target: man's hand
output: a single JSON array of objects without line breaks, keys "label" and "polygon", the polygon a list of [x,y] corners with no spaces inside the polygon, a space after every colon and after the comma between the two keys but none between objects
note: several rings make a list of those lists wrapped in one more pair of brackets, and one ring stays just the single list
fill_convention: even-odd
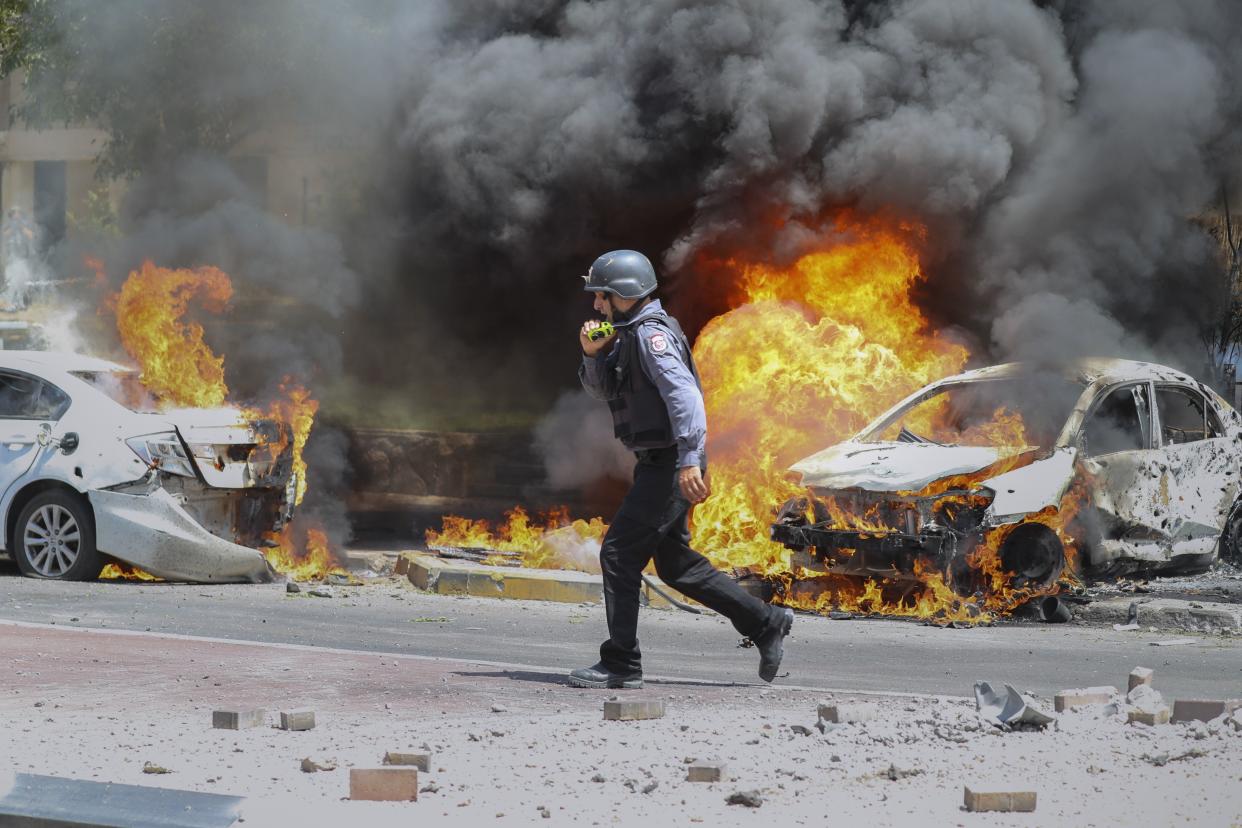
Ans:
[{"label": "man's hand", "polygon": [[697,504],[706,500],[711,494],[709,482],[703,477],[698,466],[689,466],[678,469],[678,484],[684,497],[692,503]]},{"label": "man's hand", "polygon": [[588,332],[600,328],[602,324],[599,320],[590,320],[584,324],[580,330],[580,344],[585,356],[596,357],[604,348],[610,344],[615,337],[615,333],[592,340],[588,338]]}]

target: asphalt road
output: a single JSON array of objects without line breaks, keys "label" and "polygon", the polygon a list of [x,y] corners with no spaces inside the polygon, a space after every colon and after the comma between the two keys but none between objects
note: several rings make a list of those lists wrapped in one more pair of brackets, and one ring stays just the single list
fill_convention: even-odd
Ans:
[{"label": "asphalt road", "polygon": [[[412,654],[566,669],[593,663],[606,627],[602,607],[424,595],[398,579],[362,587],[335,587],[332,599],[287,594],[283,585],[226,585],[142,584],[130,582],[60,583],[21,578],[7,568],[0,569],[0,619],[81,627],[149,631],[201,637],[301,644],[361,651]],[[1124,685],[1127,673],[1138,664],[1156,669],[1158,688],[1173,698],[1242,696],[1242,638],[1201,635],[1116,631],[1076,625],[1013,624],[962,630],[926,627],[906,622],[879,620],[833,621],[819,616],[799,615],[788,643],[780,683],[829,689],[969,695],[976,680],[1008,683],[1043,696],[1071,686]],[[757,653],[739,648],[739,636],[723,618],[652,609],[642,614],[640,633],[647,675],[756,684]],[[1194,642],[1157,647],[1151,641],[1192,638]]]}]

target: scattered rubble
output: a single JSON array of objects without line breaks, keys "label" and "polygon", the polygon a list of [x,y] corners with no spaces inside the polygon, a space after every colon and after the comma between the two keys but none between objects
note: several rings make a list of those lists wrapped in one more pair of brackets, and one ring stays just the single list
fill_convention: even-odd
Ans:
[{"label": "scattered rubble", "polygon": [[238,730],[257,727],[261,727],[265,721],[265,711],[261,709],[244,709],[231,708],[227,709],[214,710],[212,714],[212,728]]},{"label": "scattered rubble", "polygon": [[1036,810],[1036,791],[1007,791],[988,789],[974,789],[967,785],[964,789],[964,809],[970,812],[1032,812]]},{"label": "scattered rubble", "polygon": [[1053,718],[1035,708],[1032,703],[1010,685],[1004,685],[1004,692],[995,691],[988,682],[979,681],[975,685],[976,708],[983,719],[1005,730],[1020,729],[1024,727],[1042,728],[1051,723]]},{"label": "scattered rubble", "polygon": [[604,703],[603,711],[605,720],[616,721],[629,721],[655,719],[662,718],[665,714],[664,702],[657,700],[609,700]]},{"label": "scattered rubble", "polygon": [[1154,671],[1148,668],[1141,667],[1137,667],[1129,674],[1127,692],[1133,691],[1136,687],[1146,685],[1151,686],[1154,675]]},{"label": "scattered rubble", "polygon": [[735,792],[729,795],[726,800],[726,804],[731,805],[740,805],[752,808],[759,808],[763,803],[763,799],[759,791],[755,790],[749,790]]},{"label": "scattered rubble", "polygon": [[1201,700],[1179,699],[1174,702],[1172,717],[1172,722],[1177,723],[1181,722],[1200,721],[1206,722],[1230,716],[1236,711],[1242,708],[1242,700]]},{"label": "scattered rubble", "polygon": [[687,781],[694,782],[720,782],[726,777],[727,767],[724,762],[696,762],[689,765],[687,772]]},{"label": "scattered rubble", "polygon": [[1126,694],[1126,703],[1132,708],[1127,711],[1127,721],[1131,723],[1139,723],[1151,726],[1168,724],[1170,720],[1170,709],[1164,702],[1163,697],[1149,684],[1138,684]]},{"label": "scattered rubble", "polygon": [[304,731],[313,729],[316,725],[315,714],[313,710],[305,709],[280,712],[280,718],[279,729],[293,731]]},{"label": "scattered rubble", "polygon": [[383,765],[406,766],[412,766],[423,772],[430,772],[431,754],[427,753],[406,753],[389,751],[384,754]]},{"label": "scattered rubble", "polygon": [[825,722],[834,724],[859,723],[865,722],[874,718],[876,714],[876,707],[865,704],[851,704],[847,705],[822,703],[818,707],[818,715],[821,723]]},{"label": "scattered rubble", "polygon": [[1111,686],[1100,686],[1087,688],[1064,690],[1054,695],[1054,708],[1056,712],[1062,712],[1080,707],[1092,705],[1104,705],[1110,703],[1114,696],[1119,695],[1117,689]]},{"label": "scattered rubble", "polygon": [[334,771],[337,767],[337,763],[333,760],[327,760],[322,763],[317,762],[309,758],[303,758],[300,762],[300,767],[303,773],[311,773],[323,771]]},{"label": "scattered rubble", "polygon": [[349,799],[354,800],[385,801],[413,801],[418,799],[418,770],[414,768],[396,767],[366,769],[351,768],[349,779]]}]

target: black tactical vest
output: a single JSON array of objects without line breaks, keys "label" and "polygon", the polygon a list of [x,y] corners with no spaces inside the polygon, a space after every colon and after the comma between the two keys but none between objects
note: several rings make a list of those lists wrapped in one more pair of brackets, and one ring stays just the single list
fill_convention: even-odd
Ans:
[{"label": "black tactical vest", "polygon": [[676,443],[666,405],[657,387],[643,369],[639,352],[639,336],[644,334],[644,329],[657,327],[669,333],[672,345],[679,349],[701,392],[701,384],[688,341],[676,320],[661,312],[644,318],[621,329],[621,340],[614,352],[617,358],[613,369],[616,373],[619,395],[608,402],[614,425],[614,434],[630,450],[672,447]]}]

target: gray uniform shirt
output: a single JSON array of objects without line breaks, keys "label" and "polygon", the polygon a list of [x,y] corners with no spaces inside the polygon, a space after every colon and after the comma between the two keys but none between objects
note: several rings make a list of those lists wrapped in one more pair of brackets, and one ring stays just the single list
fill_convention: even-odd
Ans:
[{"label": "gray uniform shirt", "polygon": [[[666,405],[678,455],[678,467],[704,466],[707,427],[704,401],[698,385],[677,344],[663,326],[648,325],[638,329],[638,351],[642,370],[657,388]],[[619,394],[617,379],[609,366],[611,357],[621,343],[615,342],[610,350],[595,357],[584,356],[579,376],[584,389],[593,397],[602,401],[613,399]],[[654,300],[639,311],[628,325],[634,327],[642,319],[662,311],[660,300]]]}]

